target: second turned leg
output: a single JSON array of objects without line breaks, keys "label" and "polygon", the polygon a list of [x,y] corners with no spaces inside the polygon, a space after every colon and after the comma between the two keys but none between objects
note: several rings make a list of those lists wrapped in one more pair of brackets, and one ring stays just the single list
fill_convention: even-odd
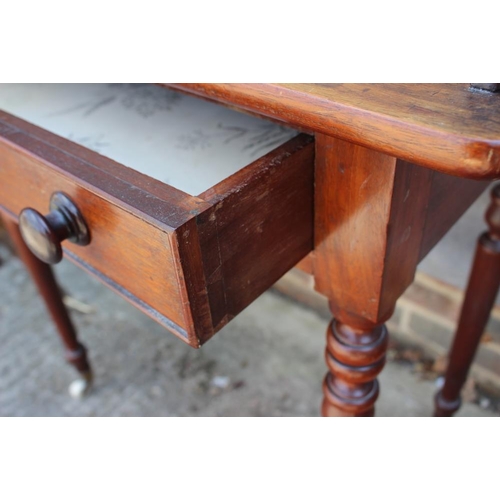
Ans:
[{"label": "second turned leg", "polygon": [[92,382],[92,371],[87,357],[86,348],[78,340],[76,332],[62,299],[60,291],[50,266],[41,261],[31,253],[21,236],[17,223],[7,217],[3,218],[6,229],[16,248],[19,256],[29,271],[43,298],[50,314],[57,328],[60,337],[64,345],[66,360],[76,368],[82,378],[69,386],[71,395],[77,397],[82,395],[89,390]]},{"label": "second turned leg", "polygon": [[457,329],[451,350],[443,388],[435,396],[435,416],[451,416],[460,408],[461,402],[460,393],[465,382],[495,301],[500,283],[500,183],[492,192],[492,202],[486,214],[486,220],[489,226],[489,231],[481,235],[479,239]]},{"label": "second turned leg", "polygon": [[378,382],[376,378],[381,371],[385,363],[385,355],[388,343],[388,335],[385,325],[371,325],[367,323],[355,326],[349,326],[334,319],[330,324],[327,331],[327,346],[325,354],[327,366],[329,370],[325,378],[323,386],[324,397],[322,407],[322,416],[374,416],[374,405],[379,393]]}]

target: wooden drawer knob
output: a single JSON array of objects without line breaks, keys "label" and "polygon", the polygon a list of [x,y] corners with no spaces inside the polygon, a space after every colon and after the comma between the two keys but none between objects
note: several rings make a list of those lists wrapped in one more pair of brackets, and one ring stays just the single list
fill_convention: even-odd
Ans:
[{"label": "wooden drawer knob", "polygon": [[79,245],[86,246],[90,241],[90,234],[86,223],[77,207],[68,196],[61,192],[57,192],[52,195],[50,202],[50,213],[44,216],[32,208],[24,208],[19,215],[19,228],[25,242],[31,251],[41,260],[49,264],[54,264],[60,262],[63,254],[61,244],[66,239]]}]

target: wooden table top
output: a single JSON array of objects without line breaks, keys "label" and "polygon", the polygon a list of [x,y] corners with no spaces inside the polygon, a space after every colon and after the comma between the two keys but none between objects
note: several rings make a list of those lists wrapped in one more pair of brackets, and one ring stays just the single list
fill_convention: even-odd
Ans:
[{"label": "wooden table top", "polygon": [[165,84],[173,87],[274,119],[282,121],[310,133],[322,133],[338,137],[415,163],[458,176],[481,179],[500,178],[500,94],[469,89],[469,84]]}]

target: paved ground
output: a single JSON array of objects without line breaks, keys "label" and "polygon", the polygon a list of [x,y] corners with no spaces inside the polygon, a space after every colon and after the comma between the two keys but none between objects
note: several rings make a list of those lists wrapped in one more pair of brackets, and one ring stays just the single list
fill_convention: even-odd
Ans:
[{"label": "paved ground", "polygon": [[[71,264],[64,262],[57,266],[60,282],[71,295],[92,307],[92,312],[85,314],[73,312],[73,317],[90,354],[96,375],[94,391],[84,401],[72,400],[66,392],[73,375],[72,369],[64,363],[59,342],[42,303],[21,264],[0,246],[4,262],[0,271],[0,416],[318,416],[321,398],[321,383],[325,370],[323,359],[325,320],[313,312],[302,308],[271,292],[265,294],[199,351],[188,347],[106,288]],[[423,381],[406,366],[389,362],[381,377],[382,391],[377,410],[379,416],[429,416],[432,411],[433,382]],[[463,416],[491,416],[495,414],[468,403],[459,414]]]}]

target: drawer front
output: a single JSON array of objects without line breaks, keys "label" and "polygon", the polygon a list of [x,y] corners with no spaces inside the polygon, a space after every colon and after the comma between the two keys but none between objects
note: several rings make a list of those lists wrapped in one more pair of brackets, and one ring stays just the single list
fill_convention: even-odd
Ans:
[{"label": "drawer front", "polygon": [[295,138],[241,170],[198,197],[189,195],[128,168],[85,148],[0,111],[0,208],[9,215],[16,217],[23,208],[30,207],[47,214],[50,195],[56,191],[63,191],[74,201],[90,228],[91,243],[84,247],[64,242],[64,255],[97,277],[191,345],[199,346],[251,302],[312,249],[313,165],[314,145],[311,137],[303,135]]},{"label": "drawer front", "polygon": [[[91,268],[108,282],[138,298],[152,309],[160,311],[176,325],[184,326],[183,308],[177,306],[181,302],[174,256],[171,242],[174,230],[149,215],[139,201],[134,207],[127,196],[131,190],[136,198],[141,198],[137,188],[102,168],[101,162],[106,161],[90,151],[85,151],[87,162],[77,153],[84,148],[76,146],[70,150],[64,148],[64,140],[49,142],[48,134],[34,135],[36,127],[29,126],[16,128],[23,125],[17,120],[11,120],[8,124],[4,122],[0,125],[0,205],[16,216],[24,207],[31,207],[42,213],[48,213],[50,195],[57,190],[69,195],[80,210],[90,229],[92,242],[85,248],[63,242],[64,251],[84,266]],[[157,210],[174,209],[163,205],[162,200],[153,200],[149,202],[152,209],[156,201]],[[144,198],[150,193],[142,192]],[[165,301],[165,297],[169,297],[171,302]]]}]

